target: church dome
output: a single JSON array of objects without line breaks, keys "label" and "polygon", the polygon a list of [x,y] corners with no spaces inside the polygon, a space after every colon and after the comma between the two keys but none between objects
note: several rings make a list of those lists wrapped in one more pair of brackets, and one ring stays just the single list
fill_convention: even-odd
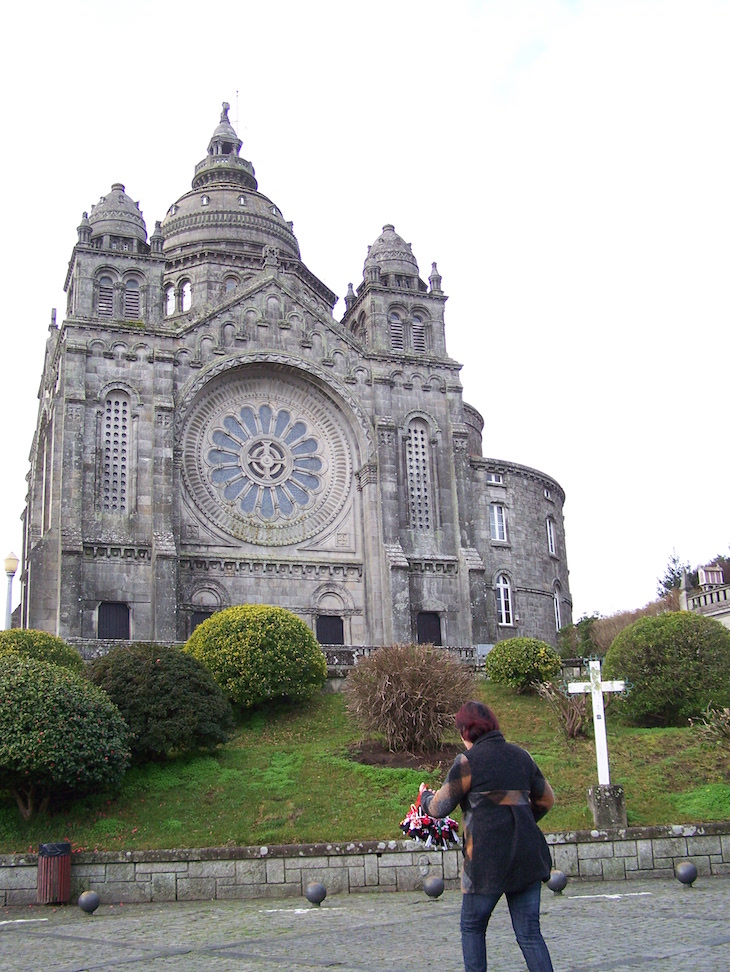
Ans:
[{"label": "church dome", "polygon": [[92,207],[88,220],[92,228],[92,238],[106,235],[133,238],[145,243],[147,239],[146,225],[138,203],[133,201],[131,197],[126,194],[124,185],[120,183],[114,183],[106,196],[102,196],[99,202]]},{"label": "church dome", "polygon": [[191,247],[215,247],[219,244],[248,251],[262,252],[265,246],[277,247],[282,256],[300,259],[299,247],[290,222],[286,221],[277,206],[259,192],[253,165],[239,155],[242,143],[228,118],[229,105],[224,103],[220,121],[210,140],[206,157],[196,165],[191,190],[170,206],[161,227],[165,240],[163,250],[168,257]]},{"label": "church dome", "polygon": [[377,266],[382,274],[394,273],[418,276],[419,270],[417,262],[412,252],[410,243],[406,243],[396,232],[392,224],[385,224],[382,232],[373,245],[368,248],[368,254],[364,266],[365,272],[371,267]]}]

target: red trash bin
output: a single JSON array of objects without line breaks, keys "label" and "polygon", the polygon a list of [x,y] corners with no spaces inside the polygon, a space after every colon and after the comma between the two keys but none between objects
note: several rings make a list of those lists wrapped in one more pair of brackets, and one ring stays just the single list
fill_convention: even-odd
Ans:
[{"label": "red trash bin", "polygon": [[37,904],[67,904],[70,899],[71,855],[71,844],[66,842],[41,844],[39,849],[37,883]]}]

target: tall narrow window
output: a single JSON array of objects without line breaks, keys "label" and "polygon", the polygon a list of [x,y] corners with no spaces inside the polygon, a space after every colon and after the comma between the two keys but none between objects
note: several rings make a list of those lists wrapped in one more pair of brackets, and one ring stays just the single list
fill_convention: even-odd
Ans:
[{"label": "tall narrow window", "polygon": [[98,309],[98,313],[100,317],[112,318],[113,314],[113,303],[114,295],[112,278],[105,276],[99,280]]},{"label": "tall narrow window", "polygon": [[490,531],[491,539],[497,541],[507,541],[505,509],[501,504],[490,504]]},{"label": "tall narrow window", "polygon": [[128,320],[139,320],[140,316],[140,305],[141,307],[139,284],[137,280],[132,278],[126,281],[124,293],[124,318]]},{"label": "tall narrow window", "polygon": [[550,518],[546,519],[547,538],[548,550],[550,555],[555,556],[556,554],[556,545],[554,521]]},{"label": "tall narrow window", "polygon": [[128,481],[129,413],[129,399],[124,393],[112,393],[106,398],[102,439],[103,445],[102,510],[123,515],[128,512]]},{"label": "tall narrow window", "polygon": [[556,631],[559,631],[562,625],[561,619],[560,598],[561,589],[559,584],[556,584],[554,590],[553,598],[554,604],[554,614]]},{"label": "tall narrow window", "polygon": [[433,528],[431,506],[432,502],[430,476],[430,459],[428,427],[423,420],[417,420],[410,424],[406,448],[409,512],[409,524],[412,529],[421,530],[429,530]]},{"label": "tall narrow window", "polygon": [[183,282],[181,290],[181,308],[183,312],[190,310],[192,302],[192,287],[191,282],[187,280]]},{"label": "tall narrow window", "polygon": [[176,309],[175,290],[174,285],[168,285],[165,290],[165,315],[170,316],[174,315]]},{"label": "tall narrow window", "polygon": [[497,609],[498,621],[499,625],[512,625],[513,616],[511,587],[508,577],[504,574],[500,574],[497,578],[495,590],[496,590]]},{"label": "tall narrow window", "polygon": [[425,353],[427,349],[425,327],[423,320],[420,316],[413,315],[412,336],[413,350],[418,353]]},{"label": "tall narrow window", "polygon": [[404,350],[404,327],[402,319],[398,313],[394,312],[389,316],[390,330],[390,339],[391,349],[395,351],[400,351]]}]

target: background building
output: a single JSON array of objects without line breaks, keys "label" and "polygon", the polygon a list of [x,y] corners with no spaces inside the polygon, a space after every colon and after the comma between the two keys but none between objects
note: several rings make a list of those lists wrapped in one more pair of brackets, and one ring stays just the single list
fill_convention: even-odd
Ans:
[{"label": "background building", "polygon": [[[563,524],[563,490],[550,476],[520,465],[482,457],[482,417],[463,401],[458,365],[446,352],[442,281],[434,263],[426,284],[408,244],[388,224],[368,251],[361,285],[348,288],[342,320],[333,317],[336,295],[303,264],[291,224],[259,187],[225,107],[204,159],[196,167],[191,189],[175,202],[149,238],[139,206],[118,183],[82,218],[66,277],[66,320],[51,324],[41,384],[38,423],[32,446],[22,574],[22,624],[71,638],[181,641],[211,612],[237,603],[283,605],[309,622],[322,643],[368,645],[416,640],[453,645],[488,644],[519,633],[555,641],[557,627],[572,621]],[[491,422],[509,422],[508,403],[495,402]]]}]

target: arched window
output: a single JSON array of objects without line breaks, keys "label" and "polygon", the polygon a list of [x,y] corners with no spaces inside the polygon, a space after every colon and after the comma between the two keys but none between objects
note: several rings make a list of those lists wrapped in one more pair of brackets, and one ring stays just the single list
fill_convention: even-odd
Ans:
[{"label": "arched window", "polygon": [[176,308],[175,289],[173,285],[168,285],[165,289],[165,315],[170,316],[174,315]]},{"label": "arched window", "polygon": [[424,420],[416,419],[410,423],[406,443],[406,466],[408,486],[409,524],[412,529],[421,530],[431,530],[433,526],[432,505],[433,501],[430,468],[430,439],[428,426]]},{"label": "arched window", "polygon": [[135,278],[130,278],[125,282],[124,297],[124,318],[128,320],[140,320],[141,297],[139,283]]},{"label": "arched window", "polygon": [[395,312],[391,312],[389,316],[390,332],[390,345],[392,350],[397,351],[404,351],[404,326],[403,321],[399,313]]},{"label": "arched window", "polygon": [[498,625],[512,625],[513,621],[513,614],[512,595],[510,581],[506,574],[499,574],[496,580],[495,588],[497,605]]},{"label": "arched window", "polygon": [[130,625],[129,608],[127,604],[122,602],[101,602],[98,607],[97,628],[97,635],[98,639],[129,640],[130,636]]},{"label": "arched window", "polygon": [[113,392],[106,396],[102,433],[103,462],[101,507],[104,511],[119,514],[129,513],[128,479],[129,461],[130,406],[128,396],[122,392]]},{"label": "arched window", "polygon": [[560,583],[555,583],[553,596],[555,623],[556,631],[559,631],[562,626],[561,616],[560,599],[561,592]]},{"label": "arched window", "polygon": [[427,349],[425,325],[422,317],[418,315],[414,315],[412,319],[412,342],[414,352],[421,353],[425,353]]},{"label": "arched window", "polygon": [[181,290],[181,308],[183,312],[190,310],[192,302],[192,286],[190,280],[186,280],[182,283]]},{"label": "arched window", "polygon": [[102,276],[99,281],[98,306],[98,313],[100,317],[112,318],[113,314],[114,293],[113,286],[113,280],[108,276]]},{"label": "arched window", "polygon": [[230,276],[225,279],[225,293],[228,294],[235,290],[237,288],[239,281],[234,277]]}]

